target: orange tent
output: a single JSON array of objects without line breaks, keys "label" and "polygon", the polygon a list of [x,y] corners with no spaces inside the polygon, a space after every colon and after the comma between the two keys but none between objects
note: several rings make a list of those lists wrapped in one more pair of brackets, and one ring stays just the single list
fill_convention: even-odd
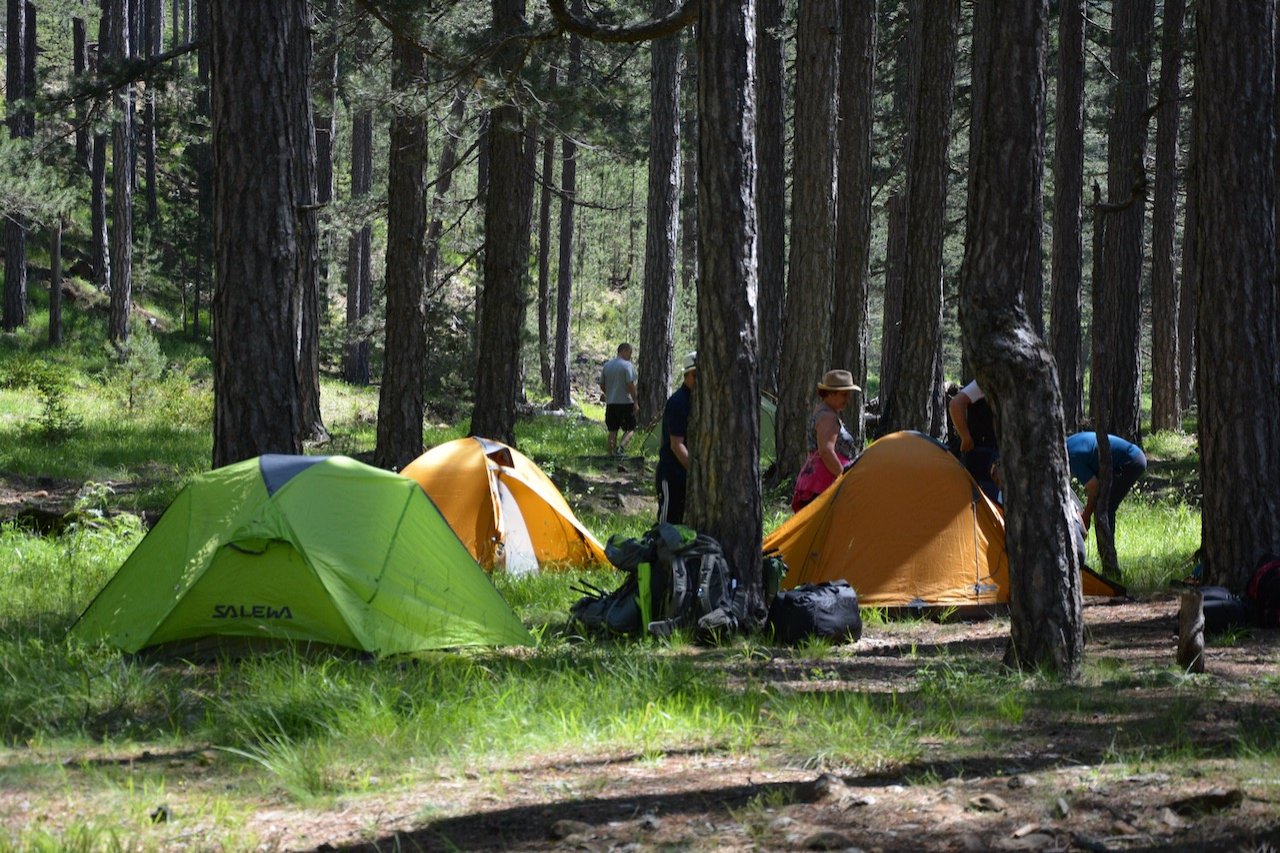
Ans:
[{"label": "orange tent", "polygon": [[475,436],[439,444],[406,466],[399,473],[418,482],[477,561],[490,570],[498,567],[517,574],[538,570],[542,565],[583,566],[609,563],[600,544],[578,520],[557,488],[539,467],[515,449],[499,442]]},{"label": "orange tent", "polygon": [[[979,607],[1007,603],[1009,586],[1004,523],[1001,511],[986,497],[962,464],[939,443],[918,432],[897,432],[872,443],[830,488],[764,539],[764,551],[778,550],[789,568],[784,587],[844,578],[857,590],[860,605],[886,607]],[[1123,591],[1086,568],[1083,577],[1084,595],[1122,595]]]}]

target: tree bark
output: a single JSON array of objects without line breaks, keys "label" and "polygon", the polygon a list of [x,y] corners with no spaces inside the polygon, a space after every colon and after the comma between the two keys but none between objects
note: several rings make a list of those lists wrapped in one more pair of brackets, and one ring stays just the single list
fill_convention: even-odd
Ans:
[{"label": "tree bark", "polygon": [[1276,284],[1275,80],[1274,0],[1245,4],[1219,0],[1197,3],[1194,133],[1195,179],[1197,183],[1197,245],[1214,249],[1198,255],[1198,432],[1203,495],[1201,544],[1206,583],[1242,591],[1261,554],[1280,552],[1280,492],[1276,488],[1276,462],[1280,454],[1280,352],[1280,297]]},{"label": "tree bark", "polygon": [[[157,83],[153,75],[148,78],[143,106],[143,113],[139,131],[144,163],[146,215],[147,222],[154,225],[158,218],[157,163],[156,93]],[[162,53],[163,0],[143,0],[140,10],[143,26],[139,40],[142,49],[137,52],[149,58]]]},{"label": "tree bark", "polygon": [[[531,181],[525,173],[523,144],[524,114],[517,103],[506,103],[493,108],[487,135],[489,170],[485,209],[485,246],[479,327],[475,402],[469,432],[515,446],[515,404],[518,394],[521,334],[524,327],[527,296],[526,273],[530,235]],[[518,41],[507,37],[525,28],[525,0],[493,0],[493,31],[497,40],[508,40],[496,53],[498,71],[514,79],[525,47]]]},{"label": "tree bark", "polygon": [[869,265],[871,239],[873,178],[872,169],[872,137],[874,118],[875,71],[877,52],[877,0],[844,6],[839,39],[839,65],[837,141],[837,191],[832,333],[830,365],[849,368],[860,390],[851,395],[848,424],[857,448],[865,443],[864,412],[867,380]]},{"label": "tree bark", "polygon": [[[541,140],[542,158],[538,224],[538,282],[537,286],[538,326],[538,348],[540,376],[544,393],[550,396],[552,388],[552,366],[551,355],[552,341],[550,271],[550,245],[552,188],[555,176],[554,137],[549,134]],[[552,82],[554,87],[555,73],[553,69]]]},{"label": "tree bark", "polygon": [[50,285],[49,300],[48,341],[50,345],[56,347],[61,345],[63,341],[62,305],[62,247],[63,225],[62,216],[57,216],[51,228],[50,241]]},{"label": "tree bark", "polygon": [[1083,360],[1081,305],[1083,266],[1082,239],[1083,172],[1084,154],[1085,0],[1063,0],[1060,5],[1055,133],[1052,256],[1051,348],[1057,367],[1066,429],[1073,432],[1082,417]]},{"label": "tree bark", "polygon": [[[422,373],[427,349],[424,291],[428,281],[424,240],[426,233],[426,169],[428,157],[428,133],[424,118],[403,108],[394,112],[390,129],[386,276],[385,357],[379,399],[375,464],[385,468],[399,469],[422,453],[425,399]],[[392,87],[396,92],[425,85],[425,62],[423,53],[402,34],[392,33]]]},{"label": "tree bark", "polygon": [[[1179,301],[1179,393],[1180,409],[1184,412],[1195,404],[1196,366],[1197,352],[1198,300],[1197,296],[1198,268],[1197,232],[1198,224],[1197,180],[1195,174],[1194,140],[1191,140],[1185,177],[1186,191],[1184,211],[1181,279]],[[1194,128],[1194,100],[1192,106]]]},{"label": "tree bark", "polygon": [[[134,86],[130,83],[117,88],[113,94],[115,117],[112,123],[112,209],[110,235],[110,251],[112,260],[109,281],[110,292],[108,338],[111,342],[122,343],[128,340],[132,298],[132,258],[134,163]],[[131,58],[133,38],[130,28],[129,0],[111,0],[110,55],[118,62]]]},{"label": "tree bark", "polygon": [[[88,105],[84,99],[77,99],[75,106],[75,140],[76,162],[88,175],[92,166],[92,141],[88,121]],[[76,80],[81,81],[85,80],[89,69],[89,54],[87,40],[86,22],[84,18],[77,17],[72,19],[73,41],[73,72]]]},{"label": "tree bark", "polygon": [[[1143,228],[1147,182],[1144,165],[1147,137],[1148,80],[1155,0],[1114,0],[1112,18],[1111,66],[1116,78],[1112,91],[1112,112],[1108,127],[1107,220],[1104,237],[1104,281],[1094,281],[1094,289],[1101,288],[1101,312],[1093,317],[1092,395],[1094,416],[1103,407],[1109,414],[1112,432],[1138,444],[1141,438],[1140,397],[1141,286],[1143,259]],[[1098,348],[1106,348],[1107,356],[1103,358]]]},{"label": "tree bark", "polygon": [[[883,413],[883,403],[893,392],[894,380],[899,372],[899,351],[902,328],[902,316],[903,294],[906,258],[907,204],[904,195],[896,194],[889,198],[886,205],[887,237],[880,362],[880,382],[878,398],[878,412]],[[882,435],[878,417],[876,436]]]},{"label": "tree bark", "polygon": [[319,253],[319,285],[323,303],[329,290],[330,264],[333,248],[328,226],[330,218],[329,207],[334,197],[335,179],[333,159],[337,128],[335,108],[339,73],[339,54],[335,30],[339,25],[337,0],[322,0],[314,5],[324,10],[318,11],[317,32],[320,41],[316,45],[313,101],[315,113],[316,183],[316,202],[320,207],[325,227],[321,227]]},{"label": "tree bark", "polygon": [[765,615],[760,549],[762,528],[759,468],[758,361],[755,304],[756,291],[754,20],[754,0],[730,0],[700,5],[697,35],[699,75],[698,97],[699,133],[699,234],[698,329],[699,349],[698,380],[693,407],[688,503],[691,526],[718,539],[740,586],[739,609],[746,628],[755,627]]},{"label": "tree bark", "polygon": [[1152,215],[1152,364],[1151,431],[1181,429],[1181,410],[1179,396],[1178,286],[1175,277],[1175,241],[1178,182],[1177,171],[1180,85],[1179,78],[1182,62],[1182,32],[1185,0],[1165,0],[1161,39],[1161,65],[1157,98],[1154,203]]},{"label": "tree bark", "polygon": [[[555,352],[552,387],[552,405],[557,408],[566,408],[572,404],[570,381],[570,333],[574,270],[573,256],[577,177],[576,143],[571,136],[565,135],[562,140],[561,190],[556,298]],[[569,42],[566,86],[570,91],[574,90],[581,74],[582,52],[581,37],[571,35]],[[576,12],[580,7],[580,0],[575,0],[573,8]]]},{"label": "tree bark", "polygon": [[[366,385],[370,382],[369,339],[363,327],[365,318],[371,309],[372,295],[372,224],[367,221],[361,221],[359,225],[349,236],[346,275],[346,344],[344,356],[344,378],[351,384]],[[351,196],[362,220],[367,218],[367,201],[372,185],[373,151],[373,115],[370,109],[360,109],[354,115],[352,127],[351,152]]]},{"label": "tree bark", "polygon": [[827,363],[830,357],[834,253],[834,195],[835,76],[838,53],[833,23],[839,21],[839,5],[833,0],[806,0],[798,9],[796,45],[796,89],[792,199],[792,223],[780,371],[787,381],[779,387],[776,421],[776,477],[785,483],[799,473],[807,454],[807,421],[813,405],[815,383],[830,367],[845,367]]},{"label": "tree bark", "polygon": [[[28,32],[34,17],[34,8],[24,0],[8,0],[6,40],[6,121],[11,139],[30,138],[34,133],[34,116],[29,107],[20,103],[33,92],[34,80],[28,80],[28,52],[35,47],[28,42]],[[27,324],[27,284],[28,276],[26,250],[27,216],[15,211],[7,211],[5,217],[5,281],[3,310],[0,325],[6,331],[12,331]]]},{"label": "tree bark", "polygon": [[917,83],[906,145],[907,205],[906,258],[898,358],[889,396],[882,393],[881,433],[913,428],[940,437],[945,423],[942,382],[942,252],[945,233],[944,215],[946,199],[959,11],[959,0],[913,5],[920,46],[915,55],[913,76]]},{"label": "tree bark", "polygon": [[308,274],[313,273],[314,229],[306,227],[302,205],[312,202],[311,163],[301,151],[297,140],[314,138],[309,114],[297,104],[308,96],[309,20],[306,0],[246,5],[232,0],[211,0],[209,37],[213,127],[215,288],[214,299],[214,467],[218,467],[265,453],[300,453],[303,421],[301,377],[298,369]]},{"label": "tree bark", "polygon": [[993,0],[992,35],[984,89],[1001,108],[982,111],[982,136],[1002,143],[975,149],[970,167],[975,170],[970,208],[976,219],[965,254],[960,309],[963,343],[978,380],[996,408],[1005,488],[1006,545],[1009,555],[1011,642],[1005,661],[1024,668],[1048,668],[1068,678],[1078,675],[1083,657],[1080,575],[1072,539],[1074,508],[1070,496],[1062,410],[1053,358],[1036,331],[1025,302],[1027,282],[1042,278],[1037,210],[1043,166],[1046,0]]},{"label": "tree bark", "polygon": [[[193,146],[194,171],[196,176],[197,200],[199,216],[197,221],[195,254],[197,263],[192,304],[192,338],[202,340],[200,313],[202,293],[212,293],[211,275],[214,266],[212,225],[213,217],[213,160],[211,143],[207,138]],[[197,82],[195,99],[197,121],[202,120],[211,125],[210,50],[206,41],[211,30],[210,15],[210,0],[194,0],[196,30],[202,44],[197,53]]]},{"label": "tree bark", "polygon": [[[680,188],[680,76],[681,46],[679,34],[653,42],[651,49],[650,122],[646,239],[637,390],[641,423],[648,423],[660,417],[670,388],[668,379],[673,375],[675,342],[674,333]],[[654,9],[655,17],[661,17],[677,7],[673,0],[657,0]]]},{"label": "tree bark", "polygon": [[[92,147],[90,203],[91,213],[91,261],[93,268],[93,283],[101,291],[107,291],[110,284],[110,237],[108,228],[106,179],[107,169],[108,134],[101,132],[93,135]],[[99,51],[105,51],[110,43],[110,0],[102,0],[102,11],[99,17],[98,37]],[[101,63],[91,57],[90,69],[96,72]]]},{"label": "tree bark", "polygon": [[758,322],[760,353],[760,379],[762,390],[776,396],[779,391],[778,375],[782,354],[783,322],[786,293],[786,233],[787,211],[786,152],[786,46],[781,33],[785,0],[758,0],[756,72],[758,105],[756,130],[757,160],[758,273],[759,279]]}]

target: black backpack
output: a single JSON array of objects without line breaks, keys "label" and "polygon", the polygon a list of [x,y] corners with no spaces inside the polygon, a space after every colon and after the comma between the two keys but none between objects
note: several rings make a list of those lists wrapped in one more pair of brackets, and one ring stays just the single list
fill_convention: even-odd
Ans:
[{"label": "black backpack", "polygon": [[606,557],[627,575],[621,586],[611,592],[584,583],[583,597],[571,607],[571,616],[589,633],[668,636],[678,628],[699,626],[702,634],[733,632],[738,624],[731,608],[735,583],[718,542],[687,527],[662,522],[634,540],[613,536],[606,545]]},{"label": "black backpack", "polygon": [[774,598],[769,608],[768,625],[773,631],[775,639],[782,644],[796,644],[810,637],[824,638],[837,642],[855,641],[861,638],[862,626],[856,592],[845,580],[838,580],[812,584],[802,584],[790,590],[780,591]]}]

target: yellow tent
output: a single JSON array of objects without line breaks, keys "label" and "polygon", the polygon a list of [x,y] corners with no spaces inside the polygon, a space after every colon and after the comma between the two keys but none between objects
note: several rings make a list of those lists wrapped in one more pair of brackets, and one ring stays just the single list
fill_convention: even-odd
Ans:
[{"label": "yellow tent", "polygon": [[[846,578],[857,591],[860,605],[886,607],[979,607],[1007,603],[1009,586],[1004,523],[1001,512],[983,493],[966,470],[941,444],[917,432],[897,432],[874,442],[830,488],[765,539],[764,551],[778,550],[789,567],[784,586]],[[1084,595],[1121,595],[1123,591],[1087,569],[1082,577]]]},{"label": "yellow tent", "polygon": [[534,571],[545,564],[584,566],[609,563],[600,544],[575,516],[560,492],[541,469],[518,451],[497,441],[476,437],[469,437],[444,443],[423,454],[399,472],[418,482],[477,561],[488,569],[501,568],[516,574]]}]

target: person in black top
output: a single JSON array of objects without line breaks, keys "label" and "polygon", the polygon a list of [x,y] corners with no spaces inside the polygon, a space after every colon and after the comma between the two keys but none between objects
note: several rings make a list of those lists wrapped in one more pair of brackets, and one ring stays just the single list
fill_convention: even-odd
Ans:
[{"label": "person in black top", "polygon": [[697,369],[697,352],[692,352],[683,359],[683,381],[680,387],[670,396],[665,405],[662,419],[661,442],[655,482],[658,501],[658,522],[683,523],[689,458],[688,429],[692,403],[692,391],[696,383]]},{"label": "person in black top", "polygon": [[952,448],[983,491],[993,502],[1000,503],[1000,489],[992,475],[992,468],[999,456],[996,438],[994,413],[977,382],[972,381],[957,392],[948,403],[948,411],[953,429],[959,439],[958,448]]}]

